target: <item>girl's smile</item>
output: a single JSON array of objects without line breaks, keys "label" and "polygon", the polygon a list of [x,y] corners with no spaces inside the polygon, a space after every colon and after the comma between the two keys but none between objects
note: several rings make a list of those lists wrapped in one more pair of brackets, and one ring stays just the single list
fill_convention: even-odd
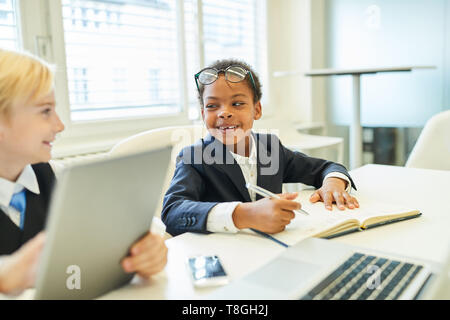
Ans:
[{"label": "girl's smile", "polygon": [[[248,150],[248,139],[243,139],[250,135],[253,125],[253,121],[258,119],[262,116],[261,105],[259,101],[255,103],[253,99],[254,94],[252,90],[246,82],[233,83],[226,81],[222,74],[214,83],[204,86],[202,116],[209,133],[224,144],[230,147],[234,152],[238,150]],[[245,143],[245,148],[238,148],[239,143]]]}]

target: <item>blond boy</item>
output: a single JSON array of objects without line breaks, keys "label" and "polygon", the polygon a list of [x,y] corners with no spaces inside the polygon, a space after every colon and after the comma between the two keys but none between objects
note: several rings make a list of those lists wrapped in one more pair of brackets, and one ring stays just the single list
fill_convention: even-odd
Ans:
[{"label": "blond boy", "polygon": [[[26,288],[34,283],[35,269],[39,254],[43,247],[45,235],[39,233],[44,229],[50,197],[55,178],[55,174],[50,164],[52,144],[58,134],[65,128],[55,110],[55,97],[53,84],[54,76],[52,69],[47,63],[29,54],[0,49],[0,292],[9,293]],[[167,261],[167,249],[162,238],[149,233],[132,246],[130,255],[121,262],[125,272],[136,272],[145,278],[162,270]]]}]

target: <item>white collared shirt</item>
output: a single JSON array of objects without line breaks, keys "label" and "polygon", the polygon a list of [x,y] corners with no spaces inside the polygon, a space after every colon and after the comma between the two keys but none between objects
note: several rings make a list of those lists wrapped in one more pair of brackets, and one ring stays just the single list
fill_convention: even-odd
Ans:
[{"label": "white collared shirt", "polygon": [[40,191],[37,179],[34,171],[30,165],[26,165],[16,182],[12,182],[6,179],[0,177],[0,207],[5,214],[18,226],[20,226],[20,213],[15,208],[8,206],[14,194],[22,191],[24,188],[36,194],[40,194]]},{"label": "white collared shirt", "polygon": [[[206,229],[211,232],[218,232],[235,233],[240,230],[233,223],[232,215],[237,205],[243,202],[235,201],[237,202],[224,202],[218,204],[211,209],[208,215]],[[246,183],[250,183],[257,186],[257,156],[256,145],[253,134],[251,134],[250,157],[241,156],[230,151],[236,161],[239,165],[243,174]],[[324,181],[328,178],[335,177],[343,179],[347,181],[347,192],[350,192],[351,184],[347,176],[339,172],[331,172],[325,176]],[[249,194],[252,201],[256,201],[256,194],[252,191],[249,190]]]},{"label": "white collared shirt", "polygon": [[[0,209],[18,226],[20,226],[20,213],[15,208],[8,206],[14,194],[20,192],[25,189],[38,195],[40,194],[39,186],[36,175],[31,165],[26,165],[19,176],[15,183],[6,179],[0,177]],[[48,162],[57,176],[64,168],[60,165],[53,161]]]}]

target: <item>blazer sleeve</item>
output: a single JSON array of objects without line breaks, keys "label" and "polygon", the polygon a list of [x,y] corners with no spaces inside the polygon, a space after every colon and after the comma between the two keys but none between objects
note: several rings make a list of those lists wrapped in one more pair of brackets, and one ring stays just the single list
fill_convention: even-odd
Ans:
[{"label": "blazer sleeve", "polygon": [[319,189],[322,185],[326,175],[332,172],[339,172],[348,177],[352,186],[356,191],[356,187],[346,168],[343,165],[326,160],[308,156],[300,152],[290,150],[282,145],[280,141],[280,151],[281,160],[284,164],[283,182],[290,183],[298,182],[313,186]]},{"label": "blazer sleeve", "polygon": [[[166,231],[174,236],[187,232],[210,233],[206,228],[206,224],[209,212],[218,202],[202,202],[201,199],[205,191],[204,188],[205,184],[201,175],[197,168],[192,164],[185,164],[182,160],[178,160],[173,178],[170,186],[165,195],[161,217],[166,226]],[[181,153],[178,159],[182,158]]]}]

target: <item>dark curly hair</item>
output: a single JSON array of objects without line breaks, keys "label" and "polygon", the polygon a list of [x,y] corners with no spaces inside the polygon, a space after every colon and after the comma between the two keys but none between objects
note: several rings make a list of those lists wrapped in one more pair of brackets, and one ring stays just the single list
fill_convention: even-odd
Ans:
[{"label": "dark curly hair", "polygon": [[[234,65],[239,66],[251,72],[254,80],[255,87],[254,88],[251,80],[250,75],[247,74],[245,81],[254,94],[254,102],[260,101],[262,96],[261,84],[258,76],[256,72],[246,63],[242,61],[234,59],[222,59],[224,60],[219,60],[208,66],[208,68],[214,68],[219,70],[223,70],[229,67]],[[203,99],[202,99],[204,91],[204,85],[199,83],[198,98],[201,106],[203,109]]]}]

